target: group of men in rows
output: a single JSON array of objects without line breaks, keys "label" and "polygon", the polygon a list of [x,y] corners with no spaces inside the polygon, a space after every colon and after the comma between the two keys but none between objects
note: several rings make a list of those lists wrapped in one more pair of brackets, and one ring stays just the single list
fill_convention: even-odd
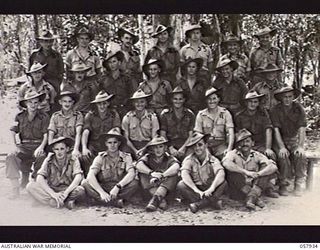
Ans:
[{"label": "group of men in rows", "polygon": [[[305,181],[305,157],[304,146],[306,122],[304,109],[297,100],[300,91],[281,82],[282,60],[279,48],[271,46],[276,31],[265,27],[255,35],[259,39],[260,47],[254,49],[248,58],[241,50],[242,40],[234,36],[227,37],[223,44],[229,52],[222,56],[214,69],[211,48],[201,41],[201,26],[196,24],[188,27],[185,32],[188,43],[178,51],[171,43],[172,28],[159,25],[152,35],[156,40],[156,45],[149,50],[141,70],[139,53],[132,46],[139,41],[139,36],[130,30],[122,28],[118,32],[122,48],[108,52],[102,63],[88,46],[94,35],[85,27],[80,28],[75,35],[78,45],[66,53],[65,60],[51,47],[55,38],[48,30],[38,38],[40,47],[31,54],[28,74],[29,80],[18,89],[20,113],[16,116],[14,125],[11,129],[17,150],[8,156],[6,162],[6,173],[12,184],[14,199],[19,196],[20,189],[25,187],[36,200],[55,207],[65,206],[72,209],[77,201],[85,201],[90,204],[107,204],[121,207],[138,194],[148,199],[146,210],[166,209],[170,200],[177,196],[187,202],[192,212],[197,212],[201,207],[211,206],[217,209],[222,209],[221,197],[226,191],[232,198],[243,199],[246,207],[251,210],[265,205],[261,198],[262,194],[275,198],[288,195],[289,180],[293,178],[295,195],[301,195]],[[34,181],[29,182],[31,170]],[[62,80],[65,69],[66,80]]]}]

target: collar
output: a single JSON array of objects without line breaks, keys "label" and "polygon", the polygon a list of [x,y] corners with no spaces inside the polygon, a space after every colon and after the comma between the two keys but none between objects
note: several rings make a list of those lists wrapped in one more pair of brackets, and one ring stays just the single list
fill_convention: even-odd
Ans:
[{"label": "collar", "polygon": [[[236,154],[241,157],[241,158],[245,160],[245,158],[241,151],[237,150],[239,149],[234,149],[236,150]],[[247,157],[246,161],[253,157],[254,157],[254,152],[251,148],[248,158]]]},{"label": "collar", "polygon": [[69,115],[67,116],[62,113],[62,110],[60,110],[55,113],[58,114],[60,116],[61,116],[65,118],[69,118],[72,117],[75,113],[75,111],[74,111]]}]

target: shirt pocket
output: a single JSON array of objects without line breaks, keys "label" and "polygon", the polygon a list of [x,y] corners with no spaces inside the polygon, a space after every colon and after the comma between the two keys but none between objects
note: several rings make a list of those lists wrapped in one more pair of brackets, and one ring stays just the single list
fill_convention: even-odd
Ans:
[{"label": "shirt pocket", "polygon": [[217,137],[225,137],[225,129],[226,125],[225,124],[225,120],[222,118],[218,118],[216,122],[215,123],[213,131],[214,129],[214,136]]},{"label": "shirt pocket", "polygon": [[152,124],[151,120],[147,119],[144,119],[141,123],[141,131],[144,137],[149,138],[151,139],[152,131]]},{"label": "shirt pocket", "polygon": [[134,121],[132,122],[130,122],[129,127],[129,135],[130,139],[135,140],[137,139],[139,133],[138,132],[139,128],[138,127],[138,123]]},{"label": "shirt pocket", "polygon": [[209,119],[204,119],[203,124],[203,130],[204,134],[212,134],[213,130],[212,132],[213,128],[213,121]]}]

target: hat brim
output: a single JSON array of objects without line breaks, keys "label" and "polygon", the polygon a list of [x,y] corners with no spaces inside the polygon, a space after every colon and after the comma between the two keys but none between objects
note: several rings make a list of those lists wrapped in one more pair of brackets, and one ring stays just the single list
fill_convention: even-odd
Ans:
[{"label": "hat brim", "polygon": [[200,25],[200,27],[194,27],[190,29],[187,29],[185,32],[185,37],[188,38],[189,38],[189,33],[193,31],[194,30],[195,30],[199,29],[202,35],[203,31],[203,29]]},{"label": "hat brim", "polygon": [[45,99],[46,95],[45,93],[41,93],[37,95],[36,95],[31,98],[23,99],[19,101],[19,105],[22,107],[26,108],[25,102],[29,100],[36,99],[34,98],[39,98],[40,103],[41,102]]},{"label": "hat brim", "polygon": [[133,41],[131,42],[134,44],[136,44],[139,40],[139,36],[125,29],[121,28],[120,28],[117,33],[119,38],[120,38],[126,33],[132,36]]},{"label": "hat brim", "polygon": [[219,89],[218,89],[214,92],[211,93],[207,95],[205,95],[205,99],[206,99],[213,94],[215,94],[219,96],[221,99],[222,88],[221,88]]},{"label": "hat brim", "polygon": [[56,97],[56,101],[62,100],[60,99],[65,96],[69,96],[73,99],[75,103],[78,102],[79,98],[79,95],[75,93],[69,93],[65,94],[60,94]]},{"label": "hat brim", "polygon": [[254,33],[254,37],[259,38],[259,37],[264,35],[269,34],[273,37],[275,34],[276,36],[277,30],[278,29],[272,29],[271,31],[267,32],[263,32],[255,34]]},{"label": "hat brim", "polygon": [[26,74],[29,75],[32,73],[33,73],[46,68],[48,64],[44,64],[43,66],[35,70],[30,71],[26,71]]},{"label": "hat brim", "polygon": [[252,138],[252,135],[249,135],[249,134],[245,136],[239,140],[235,140],[235,145],[239,144],[240,142],[250,137]]},{"label": "hat brim", "polygon": [[77,38],[79,35],[84,34],[89,36],[90,41],[94,40],[94,34],[93,34],[89,32],[82,32],[80,33],[76,33],[74,34],[74,38]]},{"label": "hat brim", "polygon": [[123,136],[122,135],[110,134],[104,134],[102,135],[101,135],[99,140],[100,140],[101,145],[104,145],[105,147],[105,143],[107,139],[112,138],[118,138],[116,139],[120,141],[122,146],[126,144],[127,143],[127,139]]},{"label": "hat brim", "polygon": [[142,67],[142,71],[148,76],[149,76],[148,69],[149,66],[153,64],[157,64],[161,69],[161,72],[163,72],[165,67],[165,65],[163,61],[158,59],[158,60],[151,63],[144,64]]},{"label": "hat brim", "polygon": [[37,37],[36,40],[43,40],[48,41],[52,40],[52,41],[58,38],[58,36],[53,36],[49,38],[47,37]]},{"label": "hat brim", "polygon": [[82,70],[75,70],[69,69],[70,72],[86,72],[90,71],[92,67],[88,67]]},{"label": "hat brim", "polygon": [[109,68],[108,63],[109,60],[114,57],[118,57],[117,58],[121,63],[124,59],[124,55],[123,52],[120,51],[116,52],[117,53],[111,55],[106,58],[105,59],[102,64],[103,67],[108,69]]},{"label": "hat brim", "polygon": [[155,38],[162,33],[166,31],[168,31],[168,32],[170,36],[171,31],[172,33],[173,28],[169,26],[170,27],[167,27],[163,30],[158,32],[151,35],[152,38]]},{"label": "hat brim", "polygon": [[74,140],[71,138],[68,137],[55,141],[52,143],[46,146],[46,147],[45,151],[48,152],[53,152],[53,150],[52,149],[55,144],[63,142],[70,148],[74,145]]},{"label": "hat brim", "polygon": [[146,97],[147,100],[151,98],[152,96],[152,94],[147,95],[138,97],[130,97],[129,99],[133,101],[136,100],[141,99],[145,99]]},{"label": "hat brim", "polygon": [[201,58],[196,58],[192,59],[189,59],[184,62],[181,66],[181,71],[186,72],[188,64],[192,62],[195,62],[197,64],[197,68],[199,68],[196,70],[200,70],[202,68],[203,64],[203,59]]},{"label": "hat brim", "polygon": [[225,46],[229,43],[238,43],[241,47],[244,43],[244,41],[242,40],[230,40],[228,41],[222,41],[221,44],[223,46]]},{"label": "hat brim", "polygon": [[281,72],[284,70],[282,69],[278,68],[280,69],[266,69],[256,70],[256,73],[259,74],[270,73],[277,72]]},{"label": "hat brim", "polygon": [[145,149],[150,149],[150,147],[158,145],[165,144],[165,145],[168,144],[168,141],[164,141],[166,142],[159,142],[149,143],[151,144],[148,143],[145,147]]},{"label": "hat brim", "polygon": [[98,100],[91,101],[90,104],[94,104],[103,102],[111,100],[114,96],[114,94],[110,94],[109,96]]},{"label": "hat brim", "polygon": [[219,70],[227,65],[230,65],[232,67],[233,71],[237,69],[239,65],[238,64],[236,61],[230,61],[229,63],[221,65],[222,66],[216,67],[216,70],[219,71]]},{"label": "hat brim", "polygon": [[205,139],[206,135],[203,135],[199,136],[197,139],[193,140],[189,140],[188,138],[189,141],[186,145],[186,147],[192,147],[193,146],[200,141],[200,140]]},{"label": "hat brim", "polygon": [[282,94],[290,92],[294,92],[294,97],[295,95],[294,99],[297,99],[300,95],[301,93],[302,92],[297,89],[293,89],[291,90],[284,91],[277,93],[275,93],[274,96],[275,99],[281,102],[282,98],[281,99]]}]

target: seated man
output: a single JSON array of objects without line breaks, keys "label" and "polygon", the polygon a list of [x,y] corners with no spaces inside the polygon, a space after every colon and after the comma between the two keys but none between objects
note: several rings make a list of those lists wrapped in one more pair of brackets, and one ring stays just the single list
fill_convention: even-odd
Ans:
[{"label": "seated man", "polygon": [[149,194],[153,196],[146,207],[146,211],[151,212],[156,211],[158,207],[164,210],[167,208],[167,202],[164,197],[166,197],[175,190],[178,179],[178,172],[180,167],[177,159],[167,153],[167,141],[164,137],[160,136],[156,136],[147,144],[145,149],[150,151],[141,157],[136,164],[136,168],[139,173],[140,181],[142,188]]},{"label": "seated man", "polygon": [[71,209],[75,207],[75,201],[84,195],[84,189],[79,185],[83,178],[83,174],[80,165],[79,160],[70,154],[70,149],[74,142],[71,138],[61,137],[53,140],[51,144],[48,145],[48,149],[49,153],[38,172],[37,177],[35,182],[31,182],[26,186],[27,190],[35,199],[44,204],[59,208],[65,205],[67,208]]},{"label": "seated man", "polygon": [[[15,116],[15,125],[10,129],[12,133],[15,146],[16,146],[15,152],[9,154],[6,160],[6,176],[10,179],[13,189],[13,194],[10,198],[14,199],[19,197],[20,191],[20,187],[25,188],[28,182],[32,164],[35,159],[44,157],[44,149],[47,142],[47,129],[49,122],[49,116],[38,109],[39,104],[45,99],[45,93],[38,93],[31,89],[25,93],[24,98],[20,102],[21,107],[26,108]],[[21,170],[22,176],[21,185],[19,185],[20,172]]]},{"label": "seated man", "polygon": [[138,186],[138,181],[134,179],[136,175],[134,167],[132,163],[132,158],[130,154],[123,152],[119,150],[120,145],[125,144],[126,140],[121,134],[119,128],[113,128],[107,133],[101,136],[101,144],[104,143],[106,147],[106,151],[100,152],[91,165],[87,178],[82,182],[82,186],[85,188],[87,195],[97,202],[114,206],[121,208],[123,208],[125,200],[129,200],[137,190]]},{"label": "seated man", "polygon": [[266,205],[264,203],[260,198],[262,191],[270,187],[270,180],[273,176],[272,175],[277,171],[277,167],[274,161],[270,160],[264,155],[252,149],[254,142],[252,138],[252,134],[246,129],[241,129],[236,135],[236,149],[229,151],[222,161],[222,165],[227,169],[227,179],[231,193],[234,190],[240,191],[242,195],[246,197],[246,207],[251,210],[255,210],[256,205],[262,208]]},{"label": "seated man", "polygon": [[179,192],[183,198],[190,202],[189,207],[192,213],[196,213],[201,208],[211,205],[217,209],[222,209],[222,203],[220,198],[223,193],[226,186],[224,169],[217,158],[211,155],[207,147],[207,144],[204,139],[205,135],[195,131],[190,138],[187,147],[193,147],[194,152],[187,156],[183,162],[182,161],[181,174],[182,180],[179,182],[177,187]]},{"label": "seated man", "polygon": [[285,86],[275,91],[274,96],[280,103],[273,107],[271,111],[271,117],[275,132],[275,136],[277,143],[277,149],[280,178],[280,187],[279,191],[280,195],[287,196],[288,192],[287,187],[289,178],[293,177],[294,181],[294,187],[295,195],[300,196],[302,193],[306,175],[306,157],[304,148],[304,144],[306,133],[306,115],[303,106],[295,100],[300,94],[300,91],[289,86]]}]

